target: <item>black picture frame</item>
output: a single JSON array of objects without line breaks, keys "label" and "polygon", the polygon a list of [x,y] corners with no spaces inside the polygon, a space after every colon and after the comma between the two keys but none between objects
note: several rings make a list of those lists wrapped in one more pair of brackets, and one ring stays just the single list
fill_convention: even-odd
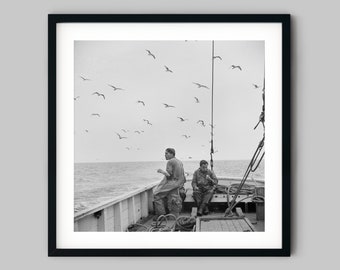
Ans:
[{"label": "black picture frame", "polygon": [[[290,206],[291,202],[290,195],[290,14],[284,14],[190,14],[137,14],[133,15],[123,14],[48,14],[48,21],[48,256],[179,256],[185,256],[189,257],[196,256],[290,256]],[[278,23],[282,25],[282,247],[277,249],[188,249],[174,249],[170,248],[162,249],[102,249],[92,248],[88,249],[72,248],[58,248],[57,243],[57,149],[57,100],[56,96],[57,90],[57,25],[64,23],[125,23],[123,22],[144,23]]]}]

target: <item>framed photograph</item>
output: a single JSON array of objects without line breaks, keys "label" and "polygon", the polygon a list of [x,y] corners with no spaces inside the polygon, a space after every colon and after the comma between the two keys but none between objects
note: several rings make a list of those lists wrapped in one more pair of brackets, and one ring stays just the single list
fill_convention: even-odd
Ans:
[{"label": "framed photograph", "polygon": [[48,67],[49,115],[48,256],[290,256],[290,15],[283,14],[267,15],[231,15],[227,14],[207,15],[152,14],[134,15],[93,15],[49,14],[48,19]]}]

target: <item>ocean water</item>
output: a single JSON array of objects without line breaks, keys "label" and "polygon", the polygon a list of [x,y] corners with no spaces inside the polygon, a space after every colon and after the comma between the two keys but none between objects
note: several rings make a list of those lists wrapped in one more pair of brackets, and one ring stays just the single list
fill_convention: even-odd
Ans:
[{"label": "ocean water", "polygon": [[[158,168],[165,169],[166,161],[158,162],[124,162],[102,163],[76,163],[74,167],[74,212],[91,208],[97,204],[116,197],[162,179],[162,175],[156,172]],[[243,177],[249,163],[247,160],[235,161],[214,161],[214,171],[217,177],[221,176],[234,177]],[[184,161],[184,170],[189,174],[188,178],[191,178],[193,173],[199,166],[199,161]],[[259,179],[265,179],[264,174],[264,159],[257,170],[249,175]]]}]

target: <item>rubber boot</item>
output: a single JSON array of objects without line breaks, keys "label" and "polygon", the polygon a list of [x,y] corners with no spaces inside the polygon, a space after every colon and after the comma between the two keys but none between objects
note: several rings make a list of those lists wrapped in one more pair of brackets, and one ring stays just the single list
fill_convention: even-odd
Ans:
[{"label": "rubber boot", "polygon": [[202,216],[203,215],[204,205],[201,205],[198,210],[197,212],[197,216]]},{"label": "rubber boot", "polygon": [[207,205],[205,205],[205,207],[203,209],[203,213],[204,215],[208,215],[209,213],[209,209]]}]

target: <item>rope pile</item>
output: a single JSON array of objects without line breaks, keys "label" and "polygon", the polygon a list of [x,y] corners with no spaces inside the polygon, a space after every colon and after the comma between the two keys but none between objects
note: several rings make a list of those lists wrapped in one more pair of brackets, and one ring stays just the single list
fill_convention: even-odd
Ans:
[{"label": "rope pile", "polygon": [[[138,223],[136,223],[129,225],[126,231],[129,232],[163,232],[184,231],[193,231],[194,227],[196,223],[196,219],[194,217],[180,216],[176,218],[176,216],[172,214],[169,214],[165,215],[160,215],[155,222],[148,226]],[[175,222],[173,224],[169,225],[169,220],[172,220],[170,219],[174,219]]]}]

